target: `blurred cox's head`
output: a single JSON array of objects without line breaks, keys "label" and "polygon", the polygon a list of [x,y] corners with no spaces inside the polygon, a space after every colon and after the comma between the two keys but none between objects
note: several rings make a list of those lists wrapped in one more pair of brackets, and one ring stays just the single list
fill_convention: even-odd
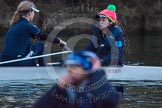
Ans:
[{"label": "blurred cox's head", "polygon": [[68,59],[65,59],[64,63],[66,66],[66,70],[67,68],[69,78],[73,79],[77,81],[80,81],[87,78],[89,74],[90,74],[96,69],[100,68],[101,64],[99,59],[97,55],[89,51],[78,51],[80,52],[75,52],[71,54],[66,58]]}]

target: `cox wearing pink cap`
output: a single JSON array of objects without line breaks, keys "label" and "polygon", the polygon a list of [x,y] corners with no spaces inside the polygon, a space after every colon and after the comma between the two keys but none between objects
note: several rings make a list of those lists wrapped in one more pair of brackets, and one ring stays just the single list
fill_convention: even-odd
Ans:
[{"label": "cox wearing pink cap", "polygon": [[123,66],[124,56],[124,33],[122,29],[118,23],[117,19],[116,10],[116,6],[112,4],[110,5],[108,5],[107,8],[100,12],[96,15],[96,19],[98,20],[98,24],[92,26],[93,35],[90,42],[89,43],[86,48],[86,50],[92,51],[92,52],[96,53],[101,60],[102,64],[102,66]]}]

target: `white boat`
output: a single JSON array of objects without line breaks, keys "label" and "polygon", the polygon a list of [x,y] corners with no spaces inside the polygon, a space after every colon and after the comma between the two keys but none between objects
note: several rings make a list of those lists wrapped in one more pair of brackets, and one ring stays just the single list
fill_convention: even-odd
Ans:
[{"label": "white boat", "polygon": [[[66,74],[66,70],[65,67],[57,66],[49,66],[47,67],[1,67],[0,70],[0,80],[34,80],[45,79],[54,80],[57,78],[59,78]],[[110,80],[162,80],[162,67],[143,66],[131,66],[125,65],[122,67],[104,67],[102,68],[106,71],[107,77]]]},{"label": "white boat", "polygon": [[[49,66],[45,67],[0,67],[0,80],[32,80],[47,79],[56,80],[54,79],[59,78],[61,77],[67,73],[65,67],[59,66]],[[125,65],[122,67],[104,67],[102,68],[106,71],[107,77],[110,80],[162,80],[162,67],[144,66],[131,66]],[[72,53],[72,51],[61,51],[63,52],[59,52],[47,54],[32,57],[28,57],[20,59],[12,60],[8,61],[0,62],[0,64],[11,63],[13,62],[26,60],[33,59],[37,58],[50,56],[57,55],[61,54]],[[49,63],[49,65],[58,64],[53,63]]]}]

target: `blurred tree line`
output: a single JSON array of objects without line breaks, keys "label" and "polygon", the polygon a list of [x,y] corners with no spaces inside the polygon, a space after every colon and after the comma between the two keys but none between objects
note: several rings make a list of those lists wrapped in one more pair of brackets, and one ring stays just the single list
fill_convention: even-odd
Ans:
[{"label": "blurred tree line", "polygon": [[[49,34],[52,31],[54,27],[67,20],[73,18],[81,17],[90,18],[94,19],[94,16],[100,11],[106,8],[107,4],[114,3],[117,7],[117,12],[118,20],[124,29],[125,31],[126,52],[125,55],[125,62],[128,63],[140,62],[140,63],[144,62],[145,65],[162,65],[162,46],[161,42],[162,36],[161,37],[162,29],[161,25],[162,21],[161,19],[162,15],[162,0],[33,0],[36,6],[40,11],[36,16],[34,23]],[[9,22],[17,7],[17,5],[23,0],[1,0],[0,5],[0,51],[3,45],[5,35],[9,26]],[[73,24],[65,28],[59,33],[59,37],[63,38],[65,40],[69,39],[71,35],[72,36],[82,34],[92,34],[91,32],[90,25],[81,23]],[[85,42],[88,42],[88,40],[81,40],[76,46],[80,48],[85,47]],[[59,49],[54,47],[53,49]]]}]

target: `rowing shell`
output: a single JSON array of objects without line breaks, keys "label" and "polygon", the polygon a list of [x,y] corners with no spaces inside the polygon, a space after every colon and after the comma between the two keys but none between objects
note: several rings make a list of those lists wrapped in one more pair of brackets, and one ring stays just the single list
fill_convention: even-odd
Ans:
[{"label": "rowing shell", "polygon": [[[57,66],[49,66],[47,67],[1,67],[0,70],[0,80],[34,80],[45,79],[54,80],[63,76],[67,73],[65,67]],[[107,77],[110,80],[162,80],[162,67],[141,66],[131,66],[125,65],[122,67],[104,67],[102,68],[106,71]]]}]

